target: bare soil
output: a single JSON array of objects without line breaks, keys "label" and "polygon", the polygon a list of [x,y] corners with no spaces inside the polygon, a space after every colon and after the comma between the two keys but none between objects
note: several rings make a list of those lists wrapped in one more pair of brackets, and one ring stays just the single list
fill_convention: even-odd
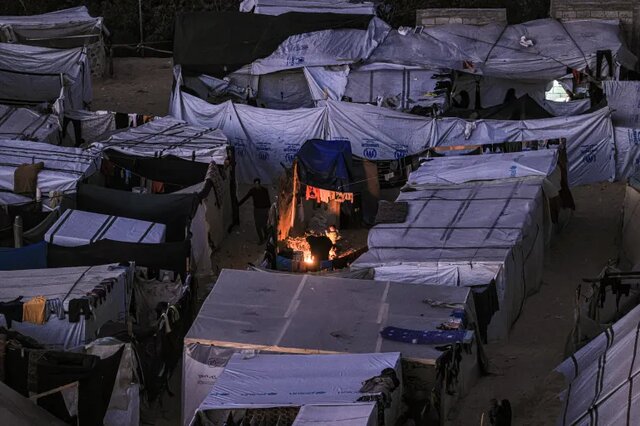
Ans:
[{"label": "bare soil", "polygon": [[[551,372],[563,359],[566,340],[572,326],[574,291],[582,278],[596,276],[608,260],[617,256],[617,249],[624,185],[606,183],[573,188],[577,208],[573,218],[548,250],[545,262],[544,281],[540,291],[527,300],[520,318],[511,330],[509,341],[501,344],[491,344],[486,347],[491,363],[491,374],[480,379],[470,394],[460,402],[456,419],[451,421],[451,425],[479,425],[482,412],[487,410],[490,398],[510,399],[514,413],[514,425],[553,425],[558,417],[559,403],[554,399],[562,383]],[[170,59],[115,58],[114,62],[115,78],[94,81],[94,99],[93,108],[146,114],[165,115],[167,111],[172,80]],[[214,256],[214,262],[220,268],[243,269],[261,255],[262,248],[257,245],[251,214],[251,207],[248,203],[241,208],[241,225],[234,229]],[[145,423],[161,425],[179,425],[180,385],[180,371],[177,371],[170,385],[176,396],[165,399],[164,404],[145,417]]]}]

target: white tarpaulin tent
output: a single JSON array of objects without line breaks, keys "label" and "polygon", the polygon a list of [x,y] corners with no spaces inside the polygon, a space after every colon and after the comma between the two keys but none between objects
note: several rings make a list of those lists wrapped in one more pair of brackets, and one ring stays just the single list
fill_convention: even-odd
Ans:
[{"label": "white tarpaulin tent", "polygon": [[612,111],[612,119],[615,126],[634,128],[640,127],[640,81],[604,81],[602,84],[606,96],[607,102]]},{"label": "white tarpaulin tent", "polygon": [[367,403],[369,404],[331,405],[308,405],[301,408],[292,426],[330,426],[334,425],[341,426],[378,426],[376,403]]},{"label": "white tarpaulin tent", "polygon": [[169,117],[162,117],[140,126],[116,133],[104,140],[93,143],[90,148],[90,152],[112,150],[117,152],[136,157],[159,158],[171,156],[190,161],[194,161],[207,164],[213,162],[219,165],[223,164],[227,157],[228,140],[221,130],[213,128],[205,128],[194,125]]},{"label": "white tarpaulin tent", "polygon": [[60,124],[59,120],[56,116],[49,114],[41,114],[28,108],[18,108],[5,105],[0,105],[0,140],[8,140],[13,139],[37,141],[45,142],[58,145],[60,141]]},{"label": "white tarpaulin tent", "polygon": [[[557,165],[557,150],[544,150],[522,153],[433,158],[409,176],[409,191],[402,192],[396,201],[408,203],[408,215],[402,223],[378,224],[371,229],[368,236],[368,251],[352,264],[352,269],[375,269],[375,280],[433,284],[448,286],[470,286],[487,285],[495,280],[500,310],[490,323],[489,340],[501,340],[506,338],[508,330],[518,317],[527,295],[536,291],[540,287],[546,237],[549,233],[545,195],[552,198],[557,193],[545,194],[542,187],[557,191],[559,187],[559,176],[551,177]],[[523,160],[531,154],[531,159]]]},{"label": "white tarpaulin tent", "polygon": [[66,247],[73,247],[92,243],[102,239],[117,241],[137,243],[160,243],[165,241],[166,226],[160,223],[151,222],[84,211],[67,209],[45,234],[44,238],[48,243]]},{"label": "white tarpaulin tent", "polygon": [[99,156],[78,148],[69,148],[56,146],[45,143],[22,141],[0,140],[0,191],[10,192],[14,191],[14,173],[17,167],[23,164],[29,164],[44,162],[44,167],[38,174],[38,185],[44,198],[49,195],[51,191],[59,191],[65,193],[75,193],[78,182],[90,176],[100,168],[100,160]]},{"label": "white tarpaulin tent", "polygon": [[614,128],[615,134],[616,173],[616,180],[623,180],[629,178],[635,174],[640,170],[640,127],[625,127],[617,126]]},{"label": "white tarpaulin tent", "polygon": [[[525,81],[550,81],[564,77],[568,68],[584,72],[587,68],[597,72],[597,51],[611,50],[614,62],[612,73],[616,76],[620,64],[632,70],[637,60],[625,46],[618,20],[579,20],[564,22],[552,19],[541,19],[520,24],[507,26],[492,24],[481,26],[454,24],[425,28],[419,33],[411,31],[404,35],[394,29],[366,61],[373,63],[390,63],[431,68],[451,69],[473,74]],[[604,75],[610,70],[604,60],[602,70]]]},{"label": "white tarpaulin tent", "polygon": [[[134,266],[105,265],[101,266],[8,271],[0,271],[0,302],[8,302],[23,296],[23,303],[36,296],[43,296],[47,299],[59,299],[67,313],[64,319],[59,318],[56,314],[52,314],[44,324],[12,321],[11,327],[7,327],[5,316],[0,316],[0,325],[34,338],[40,343],[54,349],[65,350],[83,345],[95,339],[98,329],[108,321],[118,322],[126,319],[133,281]],[[82,298],[101,284],[104,280],[111,281],[113,284],[105,299],[92,309],[90,319],[81,314],[78,322],[70,322],[69,305],[72,300]]]},{"label": "white tarpaulin tent", "polygon": [[564,404],[558,420],[558,425],[585,425],[589,424],[618,425],[634,425],[640,417],[640,387],[637,382],[640,366],[636,355],[640,348],[640,306],[634,309],[561,364],[555,370],[565,376],[566,389],[559,395]]},{"label": "white tarpaulin tent", "polygon": [[355,1],[343,0],[243,0],[240,5],[240,12],[250,12],[267,15],[278,15],[289,12],[316,13],[330,13],[353,14],[376,15],[376,7],[374,3],[362,0]]},{"label": "white tarpaulin tent", "polygon": [[[55,104],[61,97],[65,109],[88,109],[92,100],[92,92],[91,73],[85,48],[77,48],[64,50],[14,44],[0,43],[0,102],[5,103],[28,104]],[[61,115],[62,110],[56,112]],[[56,108],[62,108],[59,104]]]},{"label": "white tarpaulin tent", "polygon": [[[186,337],[183,367],[183,422],[187,422],[207,395],[233,353],[249,350],[271,353],[314,354],[401,352],[404,360],[403,371],[405,390],[417,398],[422,390],[428,395],[434,387],[439,390],[435,366],[437,359],[445,366],[445,353],[436,349],[437,344],[411,344],[382,338],[380,333],[387,325],[416,330],[433,330],[452,316],[453,307],[464,310],[469,324],[477,323],[471,291],[466,288],[431,286],[307,275],[231,270],[223,270]],[[441,412],[447,413],[456,399],[468,392],[479,372],[478,357],[480,342],[473,331],[465,329],[464,334],[470,338],[469,353],[462,351],[457,380],[447,385],[455,387],[455,397],[442,390]]]},{"label": "white tarpaulin tent", "polygon": [[[222,373],[217,379],[204,400],[197,409],[196,418],[202,417],[223,422],[229,410],[321,406],[330,404],[337,405],[352,406],[358,411],[360,404],[368,407],[372,403],[358,400],[368,395],[375,396],[378,392],[361,392],[362,384],[369,379],[380,376],[384,369],[395,370],[398,381],[403,380],[399,352],[386,353],[325,355],[262,355],[250,356],[235,354],[231,357]],[[393,424],[399,415],[402,397],[402,382],[388,396],[389,407],[385,411],[385,424]],[[200,424],[195,418],[192,424]]]},{"label": "white tarpaulin tent", "polygon": [[171,115],[195,125],[219,128],[235,148],[238,161],[239,182],[250,183],[257,176],[264,182],[273,182],[282,172],[281,164],[290,166],[299,148],[308,139],[350,140],[354,155],[370,160],[392,160],[422,153],[430,147],[453,145],[469,145],[566,138],[569,168],[569,181],[571,186],[615,180],[615,150],[610,112],[607,108],[588,114],[571,117],[556,117],[547,119],[516,121],[483,120],[469,121],[457,118],[432,119],[373,106],[331,101],[327,101],[324,106],[283,111],[258,108],[229,101],[218,105],[212,105],[196,97],[180,91],[181,77],[177,68],[177,82],[170,107]]},{"label": "white tarpaulin tent", "polygon": [[104,39],[109,33],[103,22],[103,18],[90,16],[86,7],[81,6],[38,15],[20,16],[0,16],[0,42],[7,43],[12,43],[63,49],[73,48],[86,46],[90,57],[91,67],[94,73],[99,75],[104,72],[106,64],[106,54]]}]

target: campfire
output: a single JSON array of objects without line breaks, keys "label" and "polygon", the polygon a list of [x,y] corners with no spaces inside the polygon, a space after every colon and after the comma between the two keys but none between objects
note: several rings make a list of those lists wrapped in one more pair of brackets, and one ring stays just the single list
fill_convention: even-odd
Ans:
[{"label": "campfire", "polygon": [[[310,246],[305,237],[288,237],[285,241],[287,246],[295,252],[302,253],[302,261],[307,264],[313,264],[315,260],[311,253]],[[335,247],[330,250],[329,257],[332,260],[336,258],[337,254],[336,248]]]}]

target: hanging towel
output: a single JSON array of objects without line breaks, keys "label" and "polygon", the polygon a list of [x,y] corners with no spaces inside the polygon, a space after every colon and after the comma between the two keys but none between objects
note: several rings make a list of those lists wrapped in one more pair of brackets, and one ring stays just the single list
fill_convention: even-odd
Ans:
[{"label": "hanging towel", "polygon": [[23,322],[30,322],[36,324],[44,324],[46,320],[45,308],[46,306],[46,299],[42,296],[37,296],[23,304]]}]

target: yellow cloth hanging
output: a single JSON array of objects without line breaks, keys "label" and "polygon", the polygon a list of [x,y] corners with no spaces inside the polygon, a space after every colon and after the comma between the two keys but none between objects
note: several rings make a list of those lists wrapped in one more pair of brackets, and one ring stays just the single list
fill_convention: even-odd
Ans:
[{"label": "yellow cloth hanging", "polygon": [[46,299],[42,296],[37,296],[23,304],[23,322],[29,322],[40,325],[45,323],[45,315]]}]

